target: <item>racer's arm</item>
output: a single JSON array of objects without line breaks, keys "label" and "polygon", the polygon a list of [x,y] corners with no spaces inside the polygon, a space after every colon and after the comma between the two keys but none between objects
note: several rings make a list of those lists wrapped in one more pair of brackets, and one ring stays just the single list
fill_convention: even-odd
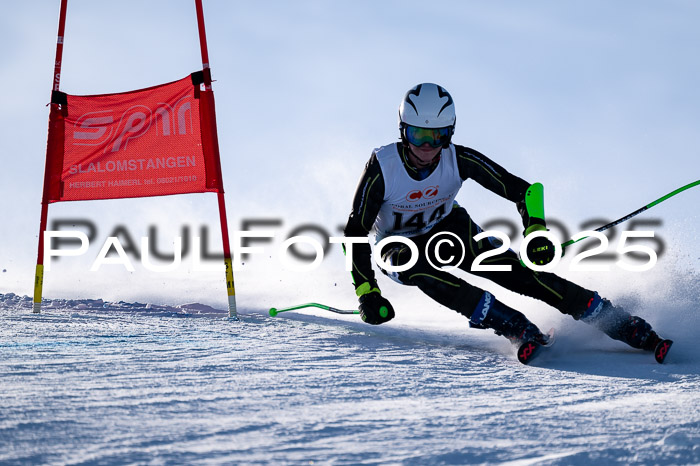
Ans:
[{"label": "racer's arm", "polygon": [[455,145],[458,165],[460,175],[463,180],[472,179],[491,191],[504,198],[516,203],[524,200],[526,190],[527,190],[530,184],[518,177],[513,175],[484,155],[473,149],[462,146]]},{"label": "racer's arm", "polygon": [[458,165],[461,178],[465,180],[471,178],[494,193],[515,203],[522,218],[524,227],[524,236],[534,231],[546,229],[543,201],[542,185],[538,183],[532,185],[524,180],[510,173],[487,157],[476,150],[455,144]]},{"label": "racer's arm", "polygon": [[[380,166],[375,154],[373,153],[364,170],[356,189],[351,211],[343,234],[347,237],[367,237],[374,223],[384,199],[384,181]],[[369,244],[360,243],[352,245],[352,277],[356,292],[360,296],[377,287],[374,273],[371,263],[371,249]],[[344,247],[346,254],[348,250]]]}]

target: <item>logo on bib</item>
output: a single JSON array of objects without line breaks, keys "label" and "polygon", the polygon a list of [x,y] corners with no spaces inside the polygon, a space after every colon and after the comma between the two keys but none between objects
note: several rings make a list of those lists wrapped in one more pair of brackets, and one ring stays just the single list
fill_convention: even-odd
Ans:
[{"label": "logo on bib", "polygon": [[405,199],[410,202],[414,202],[423,199],[431,199],[438,195],[438,186],[431,186],[423,190],[416,190],[412,191],[407,194]]}]

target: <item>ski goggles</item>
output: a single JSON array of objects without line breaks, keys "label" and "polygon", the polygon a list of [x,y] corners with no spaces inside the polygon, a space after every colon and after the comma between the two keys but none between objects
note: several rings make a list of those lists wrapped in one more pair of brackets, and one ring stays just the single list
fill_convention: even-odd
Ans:
[{"label": "ski goggles", "polygon": [[405,127],[405,135],[406,139],[409,143],[419,147],[426,143],[428,143],[431,147],[436,148],[446,145],[451,140],[452,127],[436,128],[423,128],[407,125]]}]

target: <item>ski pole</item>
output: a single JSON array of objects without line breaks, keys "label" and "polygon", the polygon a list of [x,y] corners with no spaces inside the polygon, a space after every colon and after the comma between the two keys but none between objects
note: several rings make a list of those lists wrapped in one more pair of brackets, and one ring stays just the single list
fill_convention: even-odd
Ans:
[{"label": "ski pole", "polygon": [[[668,194],[621,218],[598,228],[593,231],[601,232],[606,230],[626,221],[631,218],[672,197],[682,192],[700,184],[700,179],[675,190]],[[561,245],[563,249],[577,242],[587,238],[588,237],[582,237],[575,241],[573,239],[566,242]]]},{"label": "ski pole", "polygon": [[280,309],[274,308],[269,309],[269,315],[273,317],[277,315],[278,313],[283,312],[295,310],[310,307],[314,307],[318,308],[339,314],[359,314],[359,310],[345,310],[339,309],[329,306],[317,303],[307,303],[299,305]]}]

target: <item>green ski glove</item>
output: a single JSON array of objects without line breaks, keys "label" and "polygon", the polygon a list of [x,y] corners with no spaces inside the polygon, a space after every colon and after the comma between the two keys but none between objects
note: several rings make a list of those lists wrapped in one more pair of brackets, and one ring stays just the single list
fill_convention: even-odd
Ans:
[{"label": "green ski glove", "polygon": [[371,287],[369,283],[366,283],[357,288],[356,293],[358,294],[360,303],[359,307],[360,315],[363,321],[369,324],[378,325],[386,322],[395,317],[395,313],[393,307],[387,299],[381,296],[381,292],[378,287]]}]

